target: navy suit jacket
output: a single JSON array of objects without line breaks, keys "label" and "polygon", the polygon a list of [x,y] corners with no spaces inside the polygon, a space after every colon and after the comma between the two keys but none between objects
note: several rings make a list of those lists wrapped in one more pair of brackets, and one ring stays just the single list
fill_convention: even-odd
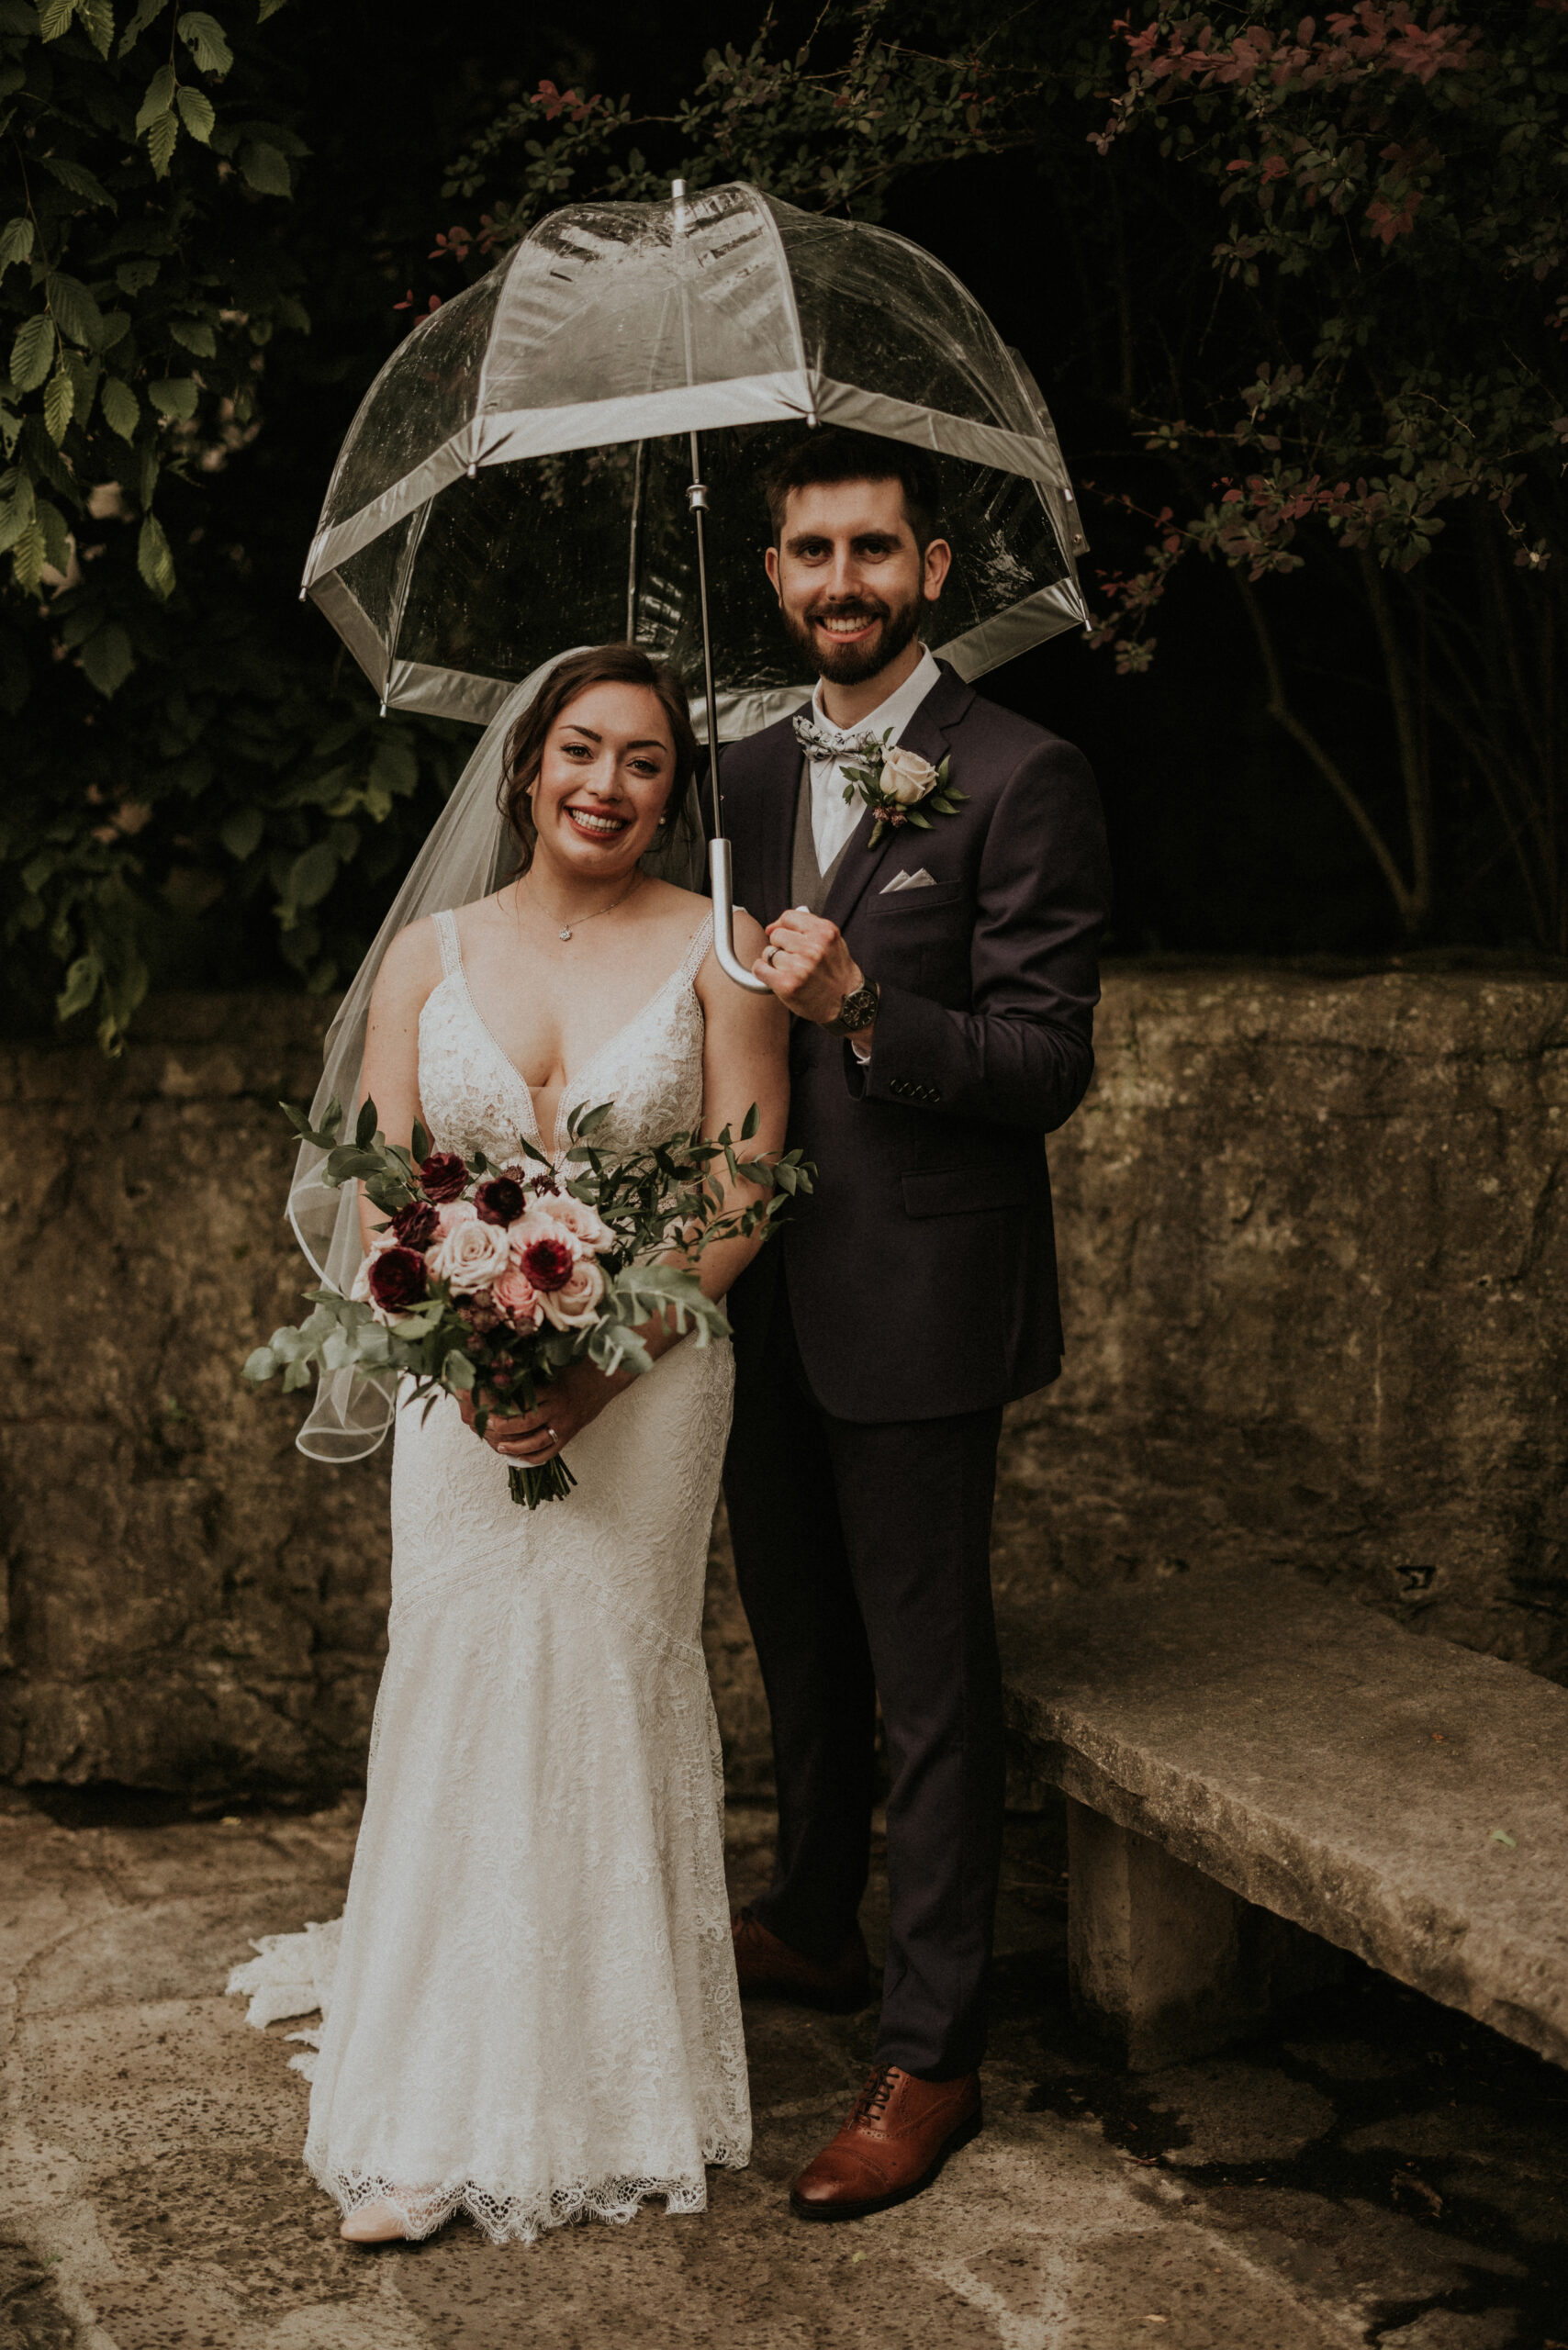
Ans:
[{"label": "navy suit jacket", "polygon": [[[1084,1094],[1092,1070],[1092,1009],[1098,999],[1097,946],[1109,902],[1109,869],[1101,807],[1089,764],[1069,743],[982,699],[946,666],[901,738],[903,746],[948,770],[968,802],[927,829],[898,825],[869,848],[873,817],[865,811],[823,909],[882,994],[868,1067],[821,1025],[791,1024],[790,1141],[817,1163],[816,1185],[730,1293],[741,1377],[785,1280],[802,1363],[818,1401],[834,1416],[862,1423],[929,1418],[988,1408],[1035,1391],[1057,1377],[1062,1348],[1050,1190],[1043,1135],[1062,1125]],[[788,906],[801,755],[788,719],[722,752],[721,774],[738,904],[767,923]],[[924,867],[935,885],[884,893],[897,872]]]}]

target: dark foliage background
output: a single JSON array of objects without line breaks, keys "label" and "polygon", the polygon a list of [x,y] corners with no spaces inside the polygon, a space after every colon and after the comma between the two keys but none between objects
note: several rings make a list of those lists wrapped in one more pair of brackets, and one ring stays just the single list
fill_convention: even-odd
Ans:
[{"label": "dark foliage background", "polygon": [[[1060,639],[991,677],[984,689],[1081,743],[1103,779],[1116,855],[1116,951],[1365,956],[1459,947],[1518,956],[1568,949],[1557,574],[1567,397],[1560,339],[1565,15],[1558,1],[1483,0],[1462,15],[1493,65],[1422,73],[1397,43],[1440,38],[1441,10],[1360,7],[1354,67],[1206,83],[1177,52],[1203,19],[1137,12],[1173,71],[1140,91],[1109,6],[842,5],[793,67],[817,11],[778,6],[748,58],[758,20],[708,0],[680,10],[597,0],[551,15],[498,4],[390,14],[372,0],[214,0],[231,68],[205,73],[190,13],[153,5],[129,50],[129,0],[0,0],[8,144],[36,188],[39,150],[83,158],[118,209],[82,196],[49,230],[103,313],[125,253],[162,239],[161,276],[129,297],[130,340],[69,352],[78,411],[54,443],[37,384],[6,397],[0,536],[19,564],[21,482],[64,473],[50,571],[4,590],[0,656],[7,755],[0,843],[14,1019],[39,1028],[65,1010],[113,1046],[145,986],[338,985],[474,740],[467,728],[376,712],[374,698],[297,586],[331,460],[361,393],[415,314],[487,263],[475,241],[432,256],[437,230],[505,238],[550,202],[668,175],[765,176],[799,201],[848,154],[872,160],[846,199],[939,252],[969,284],[1046,389],[1083,500],[1101,643]],[[208,138],[185,121],[164,177],[136,119],[165,53],[216,110]],[[141,386],[137,440],[118,437],[80,398],[93,365]],[[37,253],[0,278],[6,348],[45,296]],[[1330,312],[1350,321],[1331,366],[1316,351]],[[1479,363],[1506,348],[1511,408]],[[1236,233],[1254,241],[1230,274],[1213,257]],[[1251,17],[1294,39],[1295,19],[1265,4]],[[169,551],[172,588],[144,528],[151,513]]]}]

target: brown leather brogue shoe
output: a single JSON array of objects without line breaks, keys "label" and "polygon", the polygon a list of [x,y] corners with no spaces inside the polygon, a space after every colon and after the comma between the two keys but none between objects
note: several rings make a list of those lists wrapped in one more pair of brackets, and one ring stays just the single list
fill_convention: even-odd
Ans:
[{"label": "brown leather brogue shoe", "polygon": [[745,1909],[732,1918],[733,1942],[742,1998],[776,1998],[835,2013],[856,2012],[868,2002],[871,1993],[869,1962],[865,1942],[857,1928],[832,1964],[825,1966],[797,1953]]},{"label": "brown leather brogue shoe", "polygon": [[826,2148],[801,2172],[791,2188],[790,2206],[799,2218],[813,2221],[850,2220],[879,2211],[916,2194],[932,2182],[949,2154],[970,2141],[983,2125],[979,2077],[974,2073],[948,2081],[928,2082],[890,2065],[873,2069],[843,2128]]}]

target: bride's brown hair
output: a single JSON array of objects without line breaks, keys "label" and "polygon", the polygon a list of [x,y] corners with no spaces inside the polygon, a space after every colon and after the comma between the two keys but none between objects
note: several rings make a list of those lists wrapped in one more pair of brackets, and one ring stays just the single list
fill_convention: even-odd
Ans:
[{"label": "bride's brown hair", "polygon": [[681,807],[697,766],[698,751],[685,685],[677,672],[633,643],[613,643],[586,650],[560,662],[511,727],[506,743],[498,804],[518,846],[518,873],[526,873],[532,863],[537,838],[529,795],[540,771],[544,745],[554,725],[580,694],[603,682],[642,687],[655,693],[669,724],[676,767],[665,812],[672,816]]}]

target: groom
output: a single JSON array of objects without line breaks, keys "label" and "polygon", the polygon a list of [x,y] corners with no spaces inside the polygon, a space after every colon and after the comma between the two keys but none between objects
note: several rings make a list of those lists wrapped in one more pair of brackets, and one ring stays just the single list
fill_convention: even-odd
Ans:
[{"label": "groom", "polygon": [[[785,625],[821,678],[811,710],[725,751],[721,772],[738,900],[767,924],[768,944],[754,969],[792,1013],[790,1142],[817,1162],[816,1187],[731,1293],[738,1387],[724,1481],[738,1574],[771,1709],[778,1802],[778,1847],[769,1891],[733,1921],[741,1990],[849,2012],[870,1992],[857,1910],[867,1883],[879,1699],[891,1777],[886,1809],[890,1919],[877,2061],[842,2130],[795,2181],[790,2200],[802,2219],[850,2219],[915,2193],[980,2123],[979,2079],[1004,1795],[1000,1678],[989,1576],[990,1528],[1002,1407],[1056,1378],[1062,1348],[1044,1134],[1063,1125],[1086,1091],[1108,874],[1101,811],[1086,761],[1061,739],[980,698],[919,641],[952,560],[938,527],[936,467],[925,453],[890,440],[823,429],[800,442],[767,478],[773,540],[765,559]],[[944,763],[957,805],[872,837],[874,812],[844,789],[868,735],[905,755],[882,767],[882,787],[902,796],[927,788]]]}]

